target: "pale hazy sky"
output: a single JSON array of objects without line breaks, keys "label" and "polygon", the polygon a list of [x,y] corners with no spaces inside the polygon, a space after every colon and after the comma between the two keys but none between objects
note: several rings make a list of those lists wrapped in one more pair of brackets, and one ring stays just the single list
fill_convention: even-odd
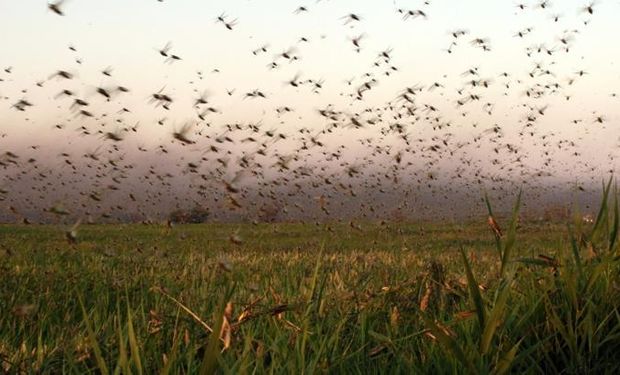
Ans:
[{"label": "pale hazy sky", "polygon": [[[590,163],[571,170],[582,172],[594,164],[597,174],[614,168],[620,138],[619,111],[620,59],[619,0],[595,1],[593,16],[582,10],[590,3],[582,0],[553,0],[545,10],[532,0],[524,1],[528,8],[520,11],[516,2],[483,0],[386,1],[333,0],[309,1],[262,0],[226,1],[174,0],[66,0],[62,6],[65,16],[59,16],[48,10],[46,1],[32,0],[12,1],[0,0],[0,79],[0,151],[8,150],[27,158],[31,144],[57,152],[81,153],[104,142],[100,136],[81,137],[75,129],[82,125],[93,131],[111,131],[141,123],[138,133],[129,132],[120,147],[128,152],[139,145],[154,151],[158,145],[170,143],[172,133],[188,121],[197,121],[194,101],[204,91],[209,92],[209,105],[220,111],[206,116],[211,125],[195,138],[223,135],[225,124],[261,122],[264,130],[273,129],[290,135],[303,126],[318,132],[328,124],[316,111],[333,103],[334,109],[352,115],[395,102],[404,88],[419,85],[426,87],[415,100],[420,114],[435,118],[419,122],[407,129],[411,139],[448,139],[465,144],[498,123],[508,141],[532,157],[529,166],[536,170],[547,156],[545,142],[575,141],[579,160]],[[362,158],[358,138],[379,136],[380,130],[400,121],[386,114],[380,126],[322,136],[349,147],[351,160]],[[72,99],[55,97],[65,88],[87,102],[96,119],[83,119],[70,109]],[[169,112],[148,102],[151,95],[161,89],[175,100]],[[477,66],[480,80],[489,80],[489,89],[469,87],[463,72]],[[121,84],[132,92],[114,96],[109,103],[95,92],[96,87],[112,88]],[[318,95],[307,84],[296,88],[286,83],[298,73],[302,80],[325,80]],[[358,87],[373,77],[379,82],[358,101],[351,97]],[[183,58],[169,65],[157,50],[170,42],[170,52]],[[466,158],[487,159],[490,148],[468,148]],[[398,9],[422,9],[427,16],[404,20]],[[293,46],[300,60],[290,63],[276,56]],[[525,96],[526,90],[547,85],[545,96],[537,99]],[[572,164],[573,150],[553,154],[556,162]],[[232,32],[214,19],[224,12],[228,21],[238,20]],[[381,51],[392,50],[388,65],[374,66]],[[456,101],[475,92],[481,99],[457,108]],[[525,127],[527,116],[546,107],[531,129]],[[49,77],[60,69],[76,75],[71,81]],[[244,94],[259,88],[269,99],[245,99]],[[402,149],[396,136],[387,136],[380,145]],[[461,29],[469,31],[446,53],[454,40],[450,32]],[[489,52],[469,43],[476,38],[488,39]],[[34,105],[21,112],[11,107],[23,98]],[[362,34],[361,50],[357,53],[350,39]],[[294,113],[276,115],[276,107],[293,107]],[[354,12],[362,21],[346,23],[344,17]],[[251,51],[268,44],[268,51],[254,56]],[[388,77],[383,74],[391,65],[399,69]],[[450,125],[438,132],[432,121]],[[531,31],[521,39],[516,34],[530,27]],[[568,53],[559,39],[568,36]],[[424,105],[433,105],[438,111],[429,114]],[[309,12],[293,13],[298,6],[305,6]],[[535,130],[536,137],[523,137],[525,131]],[[100,73],[111,66],[112,78]],[[276,60],[280,67],[272,70],[267,65]],[[445,87],[427,90],[435,82]],[[64,124],[64,130],[54,129],[55,124]],[[152,152],[151,159],[166,157]],[[164,127],[155,122],[165,118]],[[234,153],[244,147],[228,148]],[[124,107],[132,113],[118,113]],[[225,90],[236,89],[230,97]],[[535,49],[528,57],[527,47]],[[544,44],[542,53],[534,51]],[[601,115],[604,123],[594,121]]]},{"label": "pale hazy sky", "polygon": [[[273,104],[241,102],[250,119],[259,111],[285,103],[299,108],[320,106],[337,101],[345,80],[368,72],[378,52],[389,48],[393,49],[393,63],[401,71],[380,84],[368,97],[370,103],[381,104],[391,99],[403,86],[439,82],[459,88],[464,80],[458,75],[471,66],[478,66],[482,76],[497,79],[497,74],[506,71],[517,77],[530,71],[534,61],[554,61],[556,65],[548,67],[558,74],[557,80],[562,82],[575,71],[584,70],[590,73],[580,86],[570,87],[570,94],[579,94],[581,106],[606,113],[611,109],[604,99],[619,85],[620,71],[615,63],[620,55],[616,42],[620,36],[617,20],[620,4],[614,0],[596,2],[594,17],[589,17],[578,11],[588,2],[581,0],[553,1],[550,10],[533,9],[534,1],[526,1],[530,9],[520,12],[513,1],[431,1],[431,6],[423,6],[423,1],[358,1],[342,0],[304,1],[227,1],[169,0],[162,3],[154,0],[67,0],[63,6],[66,16],[60,17],[47,10],[45,0],[2,1],[0,5],[0,35],[4,35],[0,64],[13,67],[13,72],[0,87],[0,93],[14,100],[23,88],[31,91],[25,96],[37,105],[30,113],[31,118],[64,119],[66,112],[49,110],[56,102],[47,100],[65,83],[49,82],[50,89],[37,91],[31,86],[37,81],[47,79],[55,70],[64,69],[76,74],[77,89],[82,97],[92,95],[89,88],[110,83],[122,84],[134,90],[130,98],[125,98],[123,103],[138,113],[152,109],[145,102],[145,97],[165,86],[180,101],[191,102],[194,96],[187,82],[196,79],[196,71],[205,72],[205,79],[195,86],[198,90],[207,89],[212,93],[214,105],[220,106],[227,120],[239,119],[239,113],[229,113],[228,108],[239,108],[241,94],[229,99],[223,89],[236,87],[238,95],[259,87],[271,95]],[[524,50],[528,46],[544,43],[559,50],[558,37],[566,30],[579,28],[569,55],[557,52],[553,58],[526,58]],[[299,72],[303,79],[325,79],[323,95],[307,95],[309,90],[296,90],[283,84]],[[275,54],[296,45],[302,60],[273,71],[266,69]],[[173,45],[172,52],[182,57],[183,61],[166,66],[156,50],[170,41]],[[460,28],[470,31],[450,55],[445,52],[452,39],[448,32]],[[429,17],[403,21],[396,8],[423,9]],[[239,23],[232,32],[213,21],[222,11]],[[470,40],[477,37],[488,38],[493,52],[486,53],[469,45]],[[3,106],[2,117],[17,122],[25,116]],[[359,14],[363,19],[354,26],[344,24],[341,18],[349,13]],[[365,33],[360,54],[356,53],[349,38]],[[270,45],[269,53],[256,57],[250,51],[266,43]],[[513,37],[515,33],[531,26],[534,32],[522,39]],[[98,72],[110,65],[113,69],[113,79],[108,79]],[[295,16],[292,12],[301,4],[310,11]],[[311,42],[296,44],[301,36],[307,37]],[[70,53],[68,45],[76,46],[78,53]],[[207,74],[214,68],[220,69],[221,74]],[[590,18],[592,22],[585,28],[581,22]],[[73,61],[78,57],[84,62],[80,67]],[[562,15],[556,24],[550,16]]]}]

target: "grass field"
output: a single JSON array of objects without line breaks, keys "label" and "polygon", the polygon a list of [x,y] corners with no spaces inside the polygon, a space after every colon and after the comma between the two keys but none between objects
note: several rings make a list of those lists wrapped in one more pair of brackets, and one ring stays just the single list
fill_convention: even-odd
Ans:
[{"label": "grass field", "polygon": [[570,223],[517,223],[516,216],[500,220],[505,232],[500,236],[489,229],[484,211],[478,222],[460,225],[432,223],[402,224],[274,224],[244,225],[218,224],[165,226],[155,225],[80,225],[76,244],[66,240],[65,227],[0,225],[0,369],[8,373],[213,373],[429,373],[551,373],[618,372],[620,343],[620,282],[616,236],[618,225],[617,203],[608,185],[597,224]]}]

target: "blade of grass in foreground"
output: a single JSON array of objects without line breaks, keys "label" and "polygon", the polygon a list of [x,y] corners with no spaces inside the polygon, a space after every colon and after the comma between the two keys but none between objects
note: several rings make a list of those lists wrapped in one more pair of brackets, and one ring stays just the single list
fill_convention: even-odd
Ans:
[{"label": "blade of grass in foreground", "polygon": [[466,254],[463,248],[461,246],[460,251],[465,265],[468,283],[468,286],[473,303],[476,311],[481,331],[485,326],[485,311],[484,304],[479,288],[478,284],[474,276]]},{"label": "blade of grass in foreground", "polygon": [[214,313],[215,326],[210,334],[200,370],[200,375],[209,375],[215,373],[220,357],[220,353],[219,346],[220,336],[224,322],[226,305],[232,296],[236,287],[236,283],[232,285],[227,286],[227,290],[223,293],[221,298]]},{"label": "blade of grass in foreground", "polygon": [[509,285],[505,284],[499,294],[495,302],[495,304],[488,317],[482,333],[480,344],[480,351],[483,355],[488,353],[492,340],[501,320],[506,307],[508,297]]},{"label": "blade of grass in foreground", "polygon": [[498,360],[498,363],[492,373],[494,375],[500,375],[504,374],[508,372],[513,363],[519,347],[523,339],[521,339]]},{"label": "blade of grass in foreground", "polygon": [[614,201],[613,208],[614,212],[613,217],[613,223],[610,235],[609,244],[609,252],[613,251],[617,238],[620,224],[620,220],[618,202],[618,196],[617,185],[614,189]]},{"label": "blade of grass in foreground", "polygon": [[117,362],[117,366],[113,374],[129,374],[130,372],[128,360],[126,350],[126,342],[125,338],[121,324],[121,320],[120,307],[117,301],[117,318],[116,324],[118,333],[119,349],[119,357]]},{"label": "blade of grass in foreground", "polygon": [[131,358],[135,365],[138,373],[141,375],[143,372],[139,348],[138,340],[135,334],[132,317],[131,310],[128,305],[127,310],[127,316],[128,324],[127,322],[129,345],[131,354]]},{"label": "blade of grass in foreground", "polygon": [[226,303],[223,295],[214,314],[215,318],[215,323],[213,330],[210,334],[206,349],[204,353],[203,361],[200,370],[200,375],[209,375],[214,373],[217,367],[217,363],[219,355],[218,345],[219,347],[219,333],[221,330],[223,323],[224,311]]},{"label": "blade of grass in foreground", "polygon": [[[503,254],[501,242],[501,238],[497,235],[493,236],[495,237],[496,248],[499,255],[500,259],[503,259]],[[488,212],[488,215],[492,218],[494,218],[492,207],[487,193],[485,191],[485,195],[484,197]]]},{"label": "blade of grass in foreground", "polygon": [[167,354],[167,359],[163,368],[160,374],[163,375],[168,375],[172,369],[173,364],[175,363],[178,352],[179,344],[181,340],[180,340],[178,332],[179,326],[179,319],[181,310],[178,306],[177,310],[173,332],[173,339],[172,337],[173,342],[172,347],[168,355]]},{"label": "blade of grass in foreground", "polygon": [[82,300],[81,296],[78,295],[78,300],[80,304],[90,343],[93,349],[93,350],[97,364],[101,373],[105,375],[109,374],[108,369],[97,341],[87,313]]},{"label": "blade of grass in foreground", "polygon": [[514,246],[516,238],[516,234],[518,222],[519,213],[522,191],[520,190],[512,212],[512,216],[510,225],[509,230],[507,234],[507,238],[502,252],[502,260],[501,264],[500,277],[503,277],[510,258],[511,251]]},{"label": "blade of grass in foreground", "polygon": [[577,269],[578,275],[580,279],[583,277],[583,272],[581,259],[580,252],[580,248],[572,228],[569,224],[568,226],[568,230],[570,238],[572,252],[575,263]]},{"label": "blade of grass in foreground", "polygon": [[603,222],[607,222],[608,204],[609,193],[611,189],[612,178],[610,178],[607,185],[603,184],[603,197],[599,211],[593,228],[589,240],[591,242],[597,234]]},{"label": "blade of grass in foreground", "polygon": [[446,334],[438,325],[429,318],[423,315],[421,315],[426,325],[437,339],[442,346],[449,350],[467,371],[471,374],[478,374],[473,364],[467,358],[464,352],[457,342],[454,338]]}]

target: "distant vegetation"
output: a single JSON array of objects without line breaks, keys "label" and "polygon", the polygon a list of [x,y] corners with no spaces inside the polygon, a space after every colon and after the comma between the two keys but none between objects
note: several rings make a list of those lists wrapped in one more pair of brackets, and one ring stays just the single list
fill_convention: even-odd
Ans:
[{"label": "distant vegetation", "polygon": [[184,210],[180,209],[176,210],[171,213],[169,218],[170,222],[182,224],[193,224],[206,223],[210,217],[210,213],[208,209],[201,207],[195,207],[189,210]]}]

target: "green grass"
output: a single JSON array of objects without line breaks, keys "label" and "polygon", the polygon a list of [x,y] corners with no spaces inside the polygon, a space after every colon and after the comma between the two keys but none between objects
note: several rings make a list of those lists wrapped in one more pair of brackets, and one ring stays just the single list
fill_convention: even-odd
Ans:
[{"label": "green grass", "polygon": [[[63,226],[0,226],[0,369],[9,373],[235,373],[479,373],[619,372],[620,363],[616,359],[620,349],[620,284],[617,235],[617,195],[606,185],[602,209],[595,226],[582,223],[519,223],[512,219],[498,220],[507,233],[497,238],[486,224],[486,215],[482,212],[478,223],[362,224],[360,230],[347,224],[180,225],[176,227],[131,225],[83,225],[78,228],[78,243],[68,244]],[[229,239],[235,233],[244,241],[239,244]]]}]

